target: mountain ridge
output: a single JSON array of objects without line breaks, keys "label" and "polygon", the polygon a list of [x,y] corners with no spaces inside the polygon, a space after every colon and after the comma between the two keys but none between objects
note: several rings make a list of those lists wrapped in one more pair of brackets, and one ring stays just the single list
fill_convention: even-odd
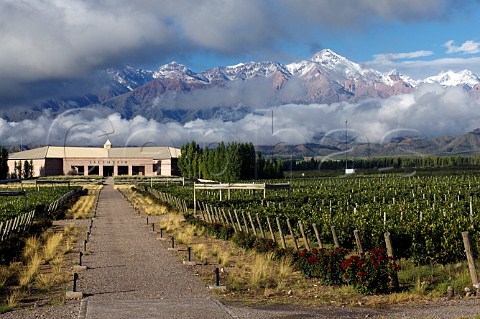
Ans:
[{"label": "mountain ridge", "polygon": [[224,116],[229,117],[228,113],[234,113],[241,117],[242,110],[248,111],[253,109],[291,103],[299,104],[353,102],[374,98],[384,99],[395,95],[412,93],[422,84],[436,84],[444,86],[460,86],[474,98],[480,99],[480,78],[471,71],[465,70],[458,72],[448,71],[420,80],[414,80],[394,70],[383,73],[351,61],[329,49],[316,52],[311,58],[286,64],[273,61],[245,62],[230,66],[218,66],[198,73],[175,61],[165,64],[154,70],[148,70],[127,66],[122,69],[110,69],[98,72],[97,76],[104,80],[91,91],[77,96],[46,101],[37,105],[26,107],[24,111],[3,111],[2,118],[14,121],[37,117],[47,110],[53,116],[69,109],[88,107],[103,107],[119,113],[127,119],[140,115],[162,122],[177,121],[182,123],[197,118],[207,119],[220,112]]}]

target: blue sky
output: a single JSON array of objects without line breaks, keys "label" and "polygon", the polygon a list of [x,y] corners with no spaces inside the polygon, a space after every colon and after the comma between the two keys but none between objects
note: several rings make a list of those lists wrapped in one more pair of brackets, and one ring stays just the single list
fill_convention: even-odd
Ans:
[{"label": "blue sky", "polygon": [[449,12],[445,12],[446,16],[438,19],[424,18],[420,17],[413,21],[378,20],[370,21],[358,28],[340,28],[336,30],[318,28],[314,28],[294,38],[277,43],[278,52],[243,52],[237,55],[226,56],[208,52],[185,57],[172,55],[172,58],[198,72],[220,65],[231,65],[246,61],[273,60],[286,63],[309,58],[321,49],[328,48],[353,61],[385,72],[394,68],[416,79],[435,75],[443,71],[469,69],[480,75],[480,31],[477,26],[480,19],[480,4],[470,3],[466,1],[459,1],[467,6]]},{"label": "blue sky", "polygon": [[[184,64],[196,71],[201,71],[217,65],[229,65],[252,60],[273,60],[286,63],[308,58],[321,49],[328,48],[354,61],[385,70],[395,67],[413,77],[435,74],[446,69],[470,68],[480,74],[479,61],[467,59],[478,56],[480,6],[477,0],[216,0],[114,0],[110,1],[82,0],[59,1],[55,0],[2,0],[0,4],[0,101],[28,93],[37,83],[81,79],[95,70],[126,65],[156,67],[174,60]],[[387,54],[410,56],[415,52],[429,52],[428,56],[397,60],[374,59],[376,55]],[[446,41],[453,41],[453,49],[471,41],[470,50],[447,54]],[[456,60],[439,61],[443,58],[456,58]],[[431,61],[418,65],[416,61]]]}]

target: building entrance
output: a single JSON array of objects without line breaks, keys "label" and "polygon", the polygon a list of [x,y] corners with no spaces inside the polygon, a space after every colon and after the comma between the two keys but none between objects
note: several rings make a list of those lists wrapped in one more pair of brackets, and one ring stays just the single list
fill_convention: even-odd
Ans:
[{"label": "building entrance", "polygon": [[109,176],[113,176],[114,174],[114,167],[112,166],[103,166],[103,176],[105,177]]}]

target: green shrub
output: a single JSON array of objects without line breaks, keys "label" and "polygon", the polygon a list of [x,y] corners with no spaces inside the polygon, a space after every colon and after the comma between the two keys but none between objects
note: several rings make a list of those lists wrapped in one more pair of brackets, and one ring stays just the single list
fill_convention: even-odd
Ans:
[{"label": "green shrub", "polygon": [[239,247],[243,248],[247,250],[253,249],[254,244],[256,239],[254,236],[242,231],[243,232],[234,233],[236,234],[232,237],[232,241]]},{"label": "green shrub", "polygon": [[266,253],[271,252],[276,249],[278,248],[278,246],[277,242],[276,242],[271,239],[260,238],[256,238],[253,244],[252,248],[256,251],[260,253]]},{"label": "green shrub", "polygon": [[389,286],[389,282],[400,268],[396,264],[396,263],[386,256],[385,249],[381,248],[376,248],[367,252],[365,258],[353,255],[343,262],[341,266],[344,271],[343,279],[347,284],[351,285],[359,292],[363,294],[369,294],[384,293],[388,291]]},{"label": "green shrub", "polygon": [[297,268],[303,272],[307,277],[318,278],[326,285],[335,285],[342,284],[342,278],[343,274],[342,263],[345,259],[347,251],[343,248],[319,249],[312,248],[310,251],[306,249],[302,250],[298,255],[298,258],[296,264]]}]

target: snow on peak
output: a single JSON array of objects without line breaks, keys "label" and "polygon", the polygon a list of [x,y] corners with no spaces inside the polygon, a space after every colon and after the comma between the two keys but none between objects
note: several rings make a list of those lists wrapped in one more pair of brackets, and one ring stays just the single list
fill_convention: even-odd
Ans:
[{"label": "snow on peak", "polygon": [[245,80],[253,78],[264,77],[269,77],[278,71],[288,75],[290,75],[288,71],[282,64],[276,62],[266,61],[261,62],[252,62],[240,63],[235,65],[215,68],[211,70],[202,73],[207,79],[212,80],[216,78],[222,77],[231,80],[239,80],[237,79]]},{"label": "snow on peak", "polygon": [[199,81],[204,81],[204,79],[184,65],[177,62],[173,61],[169,63],[162,66],[155,71],[152,78],[170,78],[181,79],[188,82]]},{"label": "snow on peak", "polygon": [[451,70],[444,72],[442,72],[436,76],[429,77],[424,80],[425,83],[436,83],[445,86],[459,86],[466,85],[472,87],[480,82],[479,77],[475,75],[475,74],[468,70],[464,70],[457,72]]},{"label": "snow on peak", "polygon": [[175,75],[190,75],[194,73],[184,65],[176,62],[177,61],[173,61],[160,67],[158,69],[154,74],[155,79],[156,78],[163,77]]},{"label": "snow on peak", "polygon": [[345,57],[341,56],[333,51],[329,49],[325,49],[316,53],[310,60],[314,62],[323,63],[341,63],[350,62]]},{"label": "snow on peak", "polygon": [[389,85],[393,85],[400,80],[409,85],[413,87],[417,86],[419,83],[419,81],[414,80],[406,75],[402,74],[395,69],[392,69],[392,70],[386,73],[382,74],[382,76],[384,80],[383,82]]},{"label": "snow on peak", "polygon": [[152,71],[140,69],[137,69],[128,65],[121,69],[110,68],[105,71],[108,77],[120,84],[126,88],[130,91],[139,86],[144,84],[152,79],[153,73]]},{"label": "snow on peak", "polygon": [[373,80],[378,81],[382,81],[382,74],[372,69],[364,68],[359,64],[353,62],[329,49],[324,49],[313,56],[310,60],[306,60],[289,64],[287,68],[292,74],[296,74],[300,76],[307,76],[322,73],[326,75],[335,81],[342,82],[347,79],[350,80],[363,80],[369,82]]}]

